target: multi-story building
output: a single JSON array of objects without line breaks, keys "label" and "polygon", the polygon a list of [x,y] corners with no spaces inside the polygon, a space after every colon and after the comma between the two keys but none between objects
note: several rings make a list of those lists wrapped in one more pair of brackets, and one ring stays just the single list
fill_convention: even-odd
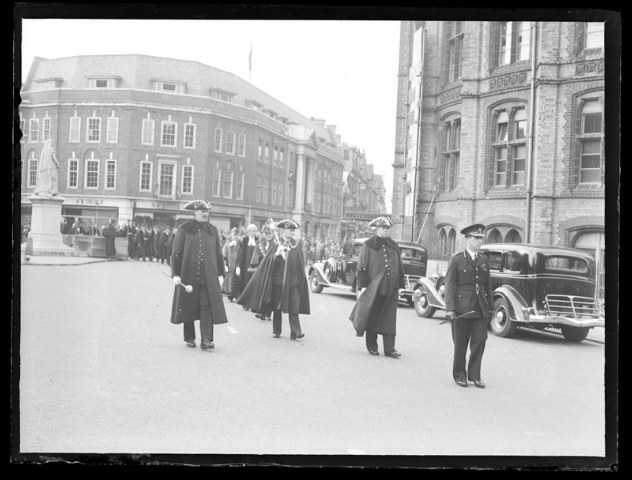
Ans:
[{"label": "multi-story building", "polygon": [[100,226],[113,217],[123,224],[128,220],[153,224],[174,224],[184,215],[183,206],[192,199],[205,198],[213,202],[212,221],[222,230],[251,223],[261,224],[268,219],[295,218],[306,235],[335,237],[340,235],[344,162],[341,143],[334,126],[306,117],[235,75],[200,63],[141,55],[97,55],[50,59],[35,58],[22,87],[20,111],[22,175],[22,223],[28,223],[31,210],[29,197],[37,185],[37,163],[44,140],[52,139],[60,162],[59,189],[64,199],[62,214],[70,223],[77,219]]},{"label": "multi-story building", "polygon": [[343,145],[343,152],[345,164],[343,175],[343,206],[342,237],[355,238],[369,234],[368,222],[377,216],[385,214],[386,210],[385,201],[385,189],[382,176],[374,173],[373,165],[367,162],[365,152],[354,146]]},{"label": "multi-story building", "polygon": [[595,255],[599,266],[603,266],[605,197],[604,186],[604,23],[550,22],[417,21],[401,23],[399,81],[393,192],[393,217],[397,219],[396,234],[423,243],[437,258],[446,260],[460,246],[461,236],[457,233],[465,226],[476,222],[487,225],[487,242],[522,242],[582,248]]}]

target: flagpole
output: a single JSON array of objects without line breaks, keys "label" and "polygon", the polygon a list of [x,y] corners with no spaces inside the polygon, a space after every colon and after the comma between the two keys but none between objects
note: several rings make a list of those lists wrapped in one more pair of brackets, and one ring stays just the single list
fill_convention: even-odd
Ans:
[{"label": "flagpole", "polygon": [[249,79],[249,83],[253,83],[251,81],[252,61],[252,37],[250,40],[250,44],[249,61],[248,59],[249,65],[249,73],[248,77]]}]

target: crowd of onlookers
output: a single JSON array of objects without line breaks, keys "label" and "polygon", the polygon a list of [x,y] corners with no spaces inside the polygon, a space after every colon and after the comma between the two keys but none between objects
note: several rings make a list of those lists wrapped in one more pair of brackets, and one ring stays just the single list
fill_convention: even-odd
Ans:
[{"label": "crowd of onlookers", "polygon": [[[124,224],[114,224],[117,237],[127,238],[127,254],[129,259],[144,261],[155,261],[170,264],[171,249],[177,228],[166,225],[152,225],[143,224],[139,225],[134,221],[129,221]],[[308,265],[325,260],[331,257],[341,255],[343,246],[348,240],[346,236],[341,242],[328,238],[315,239],[307,234],[301,237],[303,244],[303,255]],[[60,231],[64,236],[65,242],[72,246],[74,235],[104,236],[104,231],[107,225],[98,226],[92,222],[83,222],[78,219],[70,223],[65,217],[60,225]],[[24,224],[22,228],[22,243],[26,242],[30,229],[30,224]],[[220,230],[222,246],[231,238],[230,232]],[[246,236],[246,227],[237,229],[237,236],[240,240]]]}]

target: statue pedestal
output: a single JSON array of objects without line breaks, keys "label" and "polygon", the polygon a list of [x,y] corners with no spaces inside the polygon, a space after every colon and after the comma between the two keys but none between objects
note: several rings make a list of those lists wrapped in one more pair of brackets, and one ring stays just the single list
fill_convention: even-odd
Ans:
[{"label": "statue pedestal", "polygon": [[53,255],[72,256],[76,255],[74,248],[70,247],[63,243],[63,238],[60,232],[61,210],[64,198],[59,196],[44,196],[34,195],[29,197],[32,207],[31,230],[29,233],[29,239],[32,244],[32,255]]}]

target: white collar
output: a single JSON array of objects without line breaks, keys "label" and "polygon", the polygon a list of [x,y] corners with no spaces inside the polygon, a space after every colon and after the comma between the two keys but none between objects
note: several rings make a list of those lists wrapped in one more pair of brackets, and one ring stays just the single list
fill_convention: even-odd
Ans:
[{"label": "white collar", "polygon": [[477,255],[477,253],[470,249],[466,248],[466,250],[470,256],[471,259],[475,260]]}]

